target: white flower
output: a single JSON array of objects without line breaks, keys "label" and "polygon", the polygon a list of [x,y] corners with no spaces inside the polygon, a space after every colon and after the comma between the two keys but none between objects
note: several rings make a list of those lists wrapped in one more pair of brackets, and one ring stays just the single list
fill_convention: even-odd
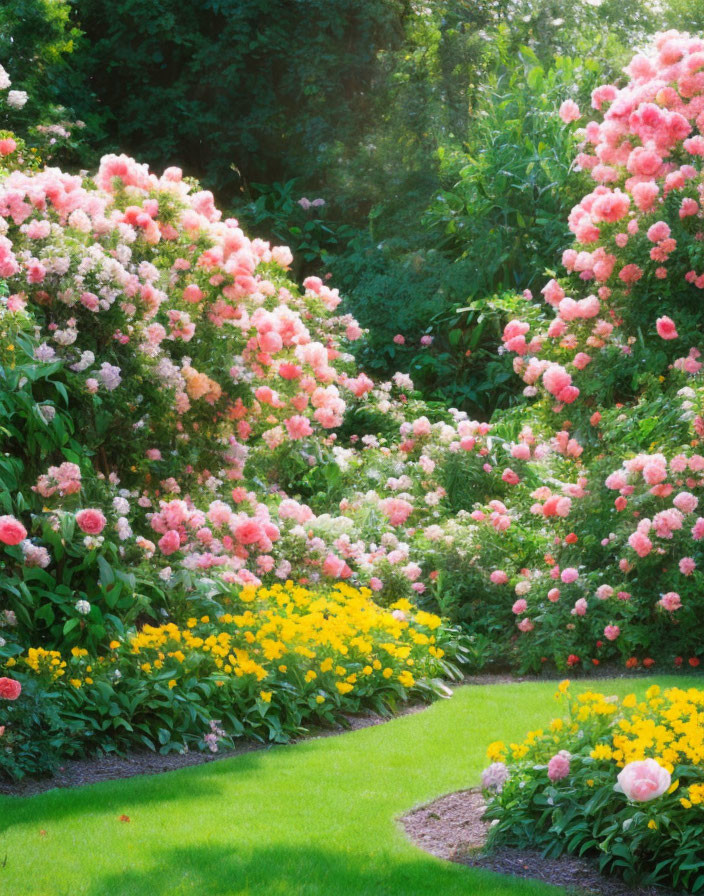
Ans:
[{"label": "white flower", "polygon": [[9,76],[4,68],[0,64],[0,90],[4,90],[8,89],[11,85],[11,81]]},{"label": "white flower", "polygon": [[7,101],[10,106],[17,109],[21,109],[26,103],[28,99],[28,95],[25,91],[15,90],[10,90],[7,96]]},{"label": "white flower", "polygon": [[79,614],[83,615],[87,615],[90,613],[91,607],[90,603],[85,600],[78,600],[75,605],[75,608]]}]

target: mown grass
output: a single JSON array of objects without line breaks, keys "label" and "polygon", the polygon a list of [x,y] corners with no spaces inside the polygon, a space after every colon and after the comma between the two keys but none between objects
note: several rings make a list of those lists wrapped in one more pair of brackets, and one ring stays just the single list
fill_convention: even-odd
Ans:
[{"label": "mown grass", "polygon": [[[556,711],[554,682],[459,687],[452,699],[383,725],[159,775],[51,792],[31,798],[0,798],[0,895],[7,896],[241,896],[414,896],[418,894],[516,896],[560,894],[556,888],[454,866],[423,853],[407,842],[395,819],[409,809],[446,792],[475,785],[486,762],[485,748],[492,739],[518,739],[529,729],[547,722]],[[610,693],[643,692],[649,684],[682,684],[683,678],[654,678],[597,682],[594,688]]]}]

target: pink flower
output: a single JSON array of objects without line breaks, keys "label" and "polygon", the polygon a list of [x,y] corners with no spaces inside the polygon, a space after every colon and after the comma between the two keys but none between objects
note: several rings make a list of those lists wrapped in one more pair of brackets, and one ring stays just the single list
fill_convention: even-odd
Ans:
[{"label": "pink flower", "polygon": [[22,687],[19,681],[6,677],[2,677],[0,680],[0,698],[12,701],[17,700],[22,691]]},{"label": "pink flower", "polygon": [[650,801],[664,794],[669,788],[671,784],[671,774],[654,759],[647,759],[628,763],[620,772],[617,779],[623,792],[629,800],[640,802]]},{"label": "pink flower", "polygon": [[526,611],[527,607],[527,602],[524,598],[520,598],[514,602],[512,608],[512,612],[516,615],[520,615]]},{"label": "pink flower", "polygon": [[527,617],[516,624],[519,630],[525,633],[532,631],[534,628],[534,623]]},{"label": "pink flower", "polygon": [[604,629],[604,635],[606,639],[610,641],[614,641],[618,638],[620,634],[620,630],[619,626],[615,625],[607,625]]},{"label": "pink flower", "polygon": [[402,334],[398,334],[393,337],[393,342],[396,344],[400,345],[404,345],[405,343],[405,338]]},{"label": "pink flower", "polygon": [[15,151],[17,147],[17,143],[12,137],[7,137],[0,140],[0,156],[6,156],[11,154]]},{"label": "pink flower", "polygon": [[164,555],[169,555],[179,550],[180,548],[180,538],[179,533],[175,530],[168,530],[158,542],[158,546]]},{"label": "pink flower", "polygon": [[27,537],[27,529],[15,518],[8,515],[0,516],[0,542],[9,545],[17,545]]},{"label": "pink flower", "polygon": [[579,576],[578,570],[574,568],[569,567],[562,570],[561,574],[561,578],[562,582],[566,584],[575,582]]},{"label": "pink flower", "polygon": [[570,772],[570,762],[571,756],[568,751],[562,750],[549,760],[547,773],[550,780],[554,783],[567,777]]},{"label": "pink flower", "polygon": [[696,568],[696,563],[693,558],[689,557],[683,557],[679,562],[679,569],[682,575],[688,576],[692,574]]},{"label": "pink flower", "polygon": [[674,323],[668,316],[664,316],[657,319],[656,324],[657,333],[663,340],[672,340],[678,338],[678,334]]},{"label": "pink flower", "polygon": [[406,500],[399,498],[387,498],[380,502],[381,509],[388,518],[392,526],[396,526],[403,525],[413,510],[413,506]]},{"label": "pink flower", "polygon": [[572,615],[579,616],[581,617],[586,615],[588,607],[587,602],[585,598],[580,598],[575,602],[573,610],[571,612]]},{"label": "pink flower", "polygon": [[339,578],[343,579],[348,578],[353,573],[346,562],[334,554],[330,553],[325,560],[322,568],[325,575],[332,578]]},{"label": "pink flower", "polygon": [[306,437],[312,435],[313,431],[308,419],[299,415],[295,415],[283,421],[290,437],[293,440],[301,439]]},{"label": "pink flower", "polygon": [[564,123],[570,123],[577,120],[581,117],[581,114],[577,103],[570,99],[568,99],[561,104],[559,110],[559,116]]},{"label": "pink flower", "polygon": [[237,524],[234,528],[233,533],[239,542],[244,545],[248,545],[256,543],[264,537],[265,533],[260,523],[255,519],[247,519]]},{"label": "pink flower", "polygon": [[98,535],[104,528],[107,522],[105,517],[100,510],[92,508],[86,508],[77,512],[75,518],[77,524],[82,531],[90,535]]},{"label": "pink flower", "polygon": [[653,546],[651,541],[642,531],[636,531],[629,537],[628,542],[631,548],[642,558],[647,556],[651,551]]},{"label": "pink flower", "polygon": [[673,501],[674,506],[683,513],[688,514],[693,512],[698,507],[698,501],[697,497],[687,492],[682,492],[675,497]]},{"label": "pink flower", "polygon": [[677,592],[668,592],[663,595],[657,604],[667,611],[674,612],[681,608],[682,604],[680,596]]},{"label": "pink flower", "polygon": [[500,585],[508,583],[508,576],[504,571],[500,570],[494,570],[490,576],[490,580],[493,584]]}]

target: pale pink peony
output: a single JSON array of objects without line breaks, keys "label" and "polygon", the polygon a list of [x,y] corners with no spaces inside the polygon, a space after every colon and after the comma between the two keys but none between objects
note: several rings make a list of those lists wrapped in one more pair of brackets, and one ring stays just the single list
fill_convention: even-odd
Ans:
[{"label": "pale pink peony", "polygon": [[549,760],[547,772],[550,781],[556,782],[565,778],[570,774],[570,762],[571,756],[568,751],[562,750]]},{"label": "pale pink peony", "polygon": [[621,789],[628,799],[637,802],[644,802],[652,800],[661,796],[668,790],[671,784],[671,774],[655,760],[650,758],[645,760],[628,763],[620,772],[617,779]]},{"label": "pale pink peony", "polygon": [[581,115],[578,105],[574,100],[568,99],[561,104],[559,110],[559,116],[564,123],[570,123],[579,119]]}]

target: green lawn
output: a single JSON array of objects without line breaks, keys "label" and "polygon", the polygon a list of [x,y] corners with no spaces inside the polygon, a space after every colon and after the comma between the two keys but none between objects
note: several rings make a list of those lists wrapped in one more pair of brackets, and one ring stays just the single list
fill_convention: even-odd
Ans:
[{"label": "green lawn", "polygon": [[[556,709],[554,683],[525,683],[505,685],[461,687],[451,699],[383,725],[164,774],[48,793],[28,799],[0,798],[0,895],[5,896],[228,896],[251,894],[258,896],[413,896],[417,894],[517,896],[562,893],[558,889],[458,867],[426,855],[407,842],[394,819],[405,811],[443,793],[477,784],[485,759],[485,746],[494,739],[515,739],[551,718]],[[596,682],[597,689],[612,693],[642,692],[650,683],[675,684],[684,680],[672,678]],[[120,823],[121,814],[130,816],[130,823]]]}]

